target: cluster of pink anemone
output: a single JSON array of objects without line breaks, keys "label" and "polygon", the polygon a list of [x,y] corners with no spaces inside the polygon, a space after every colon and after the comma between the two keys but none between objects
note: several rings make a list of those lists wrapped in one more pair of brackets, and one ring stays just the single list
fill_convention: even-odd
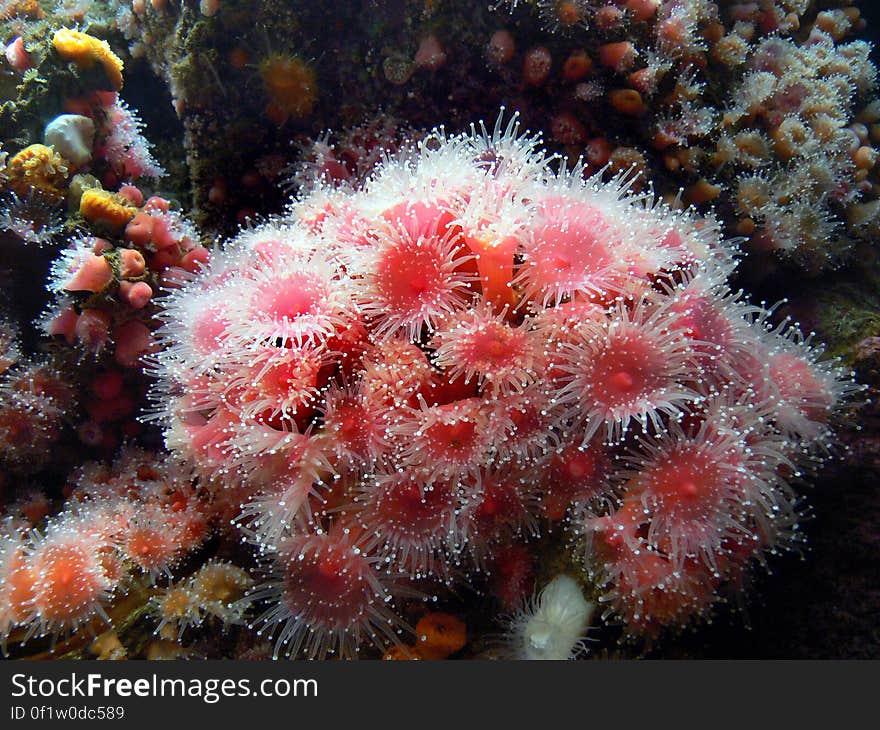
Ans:
[{"label": "cluster of pink anemone", "polygon": [[726,288],[737,254],[712,221],[630,191],[626,176],[607,180],[546,157],[536,137],[520,133],[516,119],[453,136],[440,129],[382,159],[363,184],[316,185],[293,201],[285,215],[246,229],[213,256],[208,266],[165,299],[155,373],[161,382],[155,397],[169,449],[191,462],[244,535],[270,564],[272,576],[253,595],[268,606],[256,624],[276,637],[276,654],[352,656],[362,645],[396,643],[404,625],[396,605],[437,584],[477,583],[496,557],[530,549],[539,534],[564,529],[584,562],[584,579],[630,633],[650,635],[704,613],[730,589],[738,589],[749,566],[796,539],[797,512],[791,481],[828,446],[835,408],[852,388],[848,377],[791,327]]}]

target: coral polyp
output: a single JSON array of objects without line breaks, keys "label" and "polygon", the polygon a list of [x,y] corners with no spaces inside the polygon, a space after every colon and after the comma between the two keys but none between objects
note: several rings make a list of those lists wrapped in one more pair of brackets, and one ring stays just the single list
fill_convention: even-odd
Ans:
[{"label": "coral polyp", "polygon": [[42,633],[74,629],[96,615],[106,619],[102,606],[114,584],[112,577],[113,567],[104,564],[112,559],[113,546],[109,535],[103,535],[98,531],[86,528],[74,518],[50,526],[45,535],[37,535],[27,555],[28,568],[34,576],[33,597],[29,603],[30,615],[25,617],[23,623],[30,623],[35,631]]},{"label": "coral polyp", "polygon": [[273,605],[258,621],[262,626],[261,631],[277,631],[275,655],[296,655],[301,652],[308,658],[326,658],[330,653],[345,658],[354,656],[362,643],[382,644],[388,641],[399,642],[397,635],[400,622],[387,606],[390,594],[376,563],[378,559],[368,557],[359,547],[358,541],[346,530],[336,529],[328,533],[292,537],[279,547],[275,562],[277,581],[260,587],[249,597],[253,600],[267,597]]},{"label": "coral polyp", "polygon": [[0,229],[9,232],[27,244],[48,244],[63,231],[63,217],[57,205],[47,199],[43,199],[39,193],[32,192],[22,198],[12,192],[0,204]]},{"label": "coral polyp", "polygon": [[611,442],[619,441],[634,421],[646,428],[649,420],[656,429],[661,428],[660,415],[680,412],[686,404],[698,401],[699,397],[689,385],[701,379],[701,370],[691,359],[688,344],[678,333],[666,330],[662,323],[666,315],[662,309],[648,315],[638,306],[632,311],[620,306],[611,310],[611,316],[605,320],[589,322],[576,332],[574,342],[565,344],[561,350],[560,377],[563,387],[559,392],[559,401],[566,407],[571,406],[572,420],[583,419],[585,444],[603,426],[605,439]]},{"label": "coral polyp", "polygon": [[584,638],[596,605],[585,600],[579,586],[573,578],[565,574],[557,576],[544,587],[539,594],[523,604],[517,613],[507,619],[507,632],[504,637],[504,652],[509,658],[529,660],[563,660],[572,658],[585,649]]},{"label": "coral polyp", "polygon": [[434,358],[436,365],[447,373],[451,381],[463,376],[465,386],[474,378],[482,389],[500,393],[521,391],[537,379],[543,358],[538,346],[539,339],[526,328],[509,326],[502,316],[495,316],[489,309],[482,311],[470,311],[459,317],[449,317],[433,336],[431,346],[435,351]]},{"label": "coral polyp", "polygon": [[592,9],[592,3],[587,0],[541,0],[538,4],[539,13],[546,27],[552,31],[565,33],[580,27],[587,27],[589,23],[589,15]]},{"label": "coral polyp", "polygon": [[455,235],[430,230],[424,232],[399,225],[379,233],[376,244],[369,253],[371,259],[364,267],[365,286],[361,308],[375,324],[377,335],[381,336],[405,329],[412,339],[426,326],[434,326],[441,316],[466,307],[468,286],[472,278],[467,266],[470,256]]},{"label": "coral polyp", "polygon": [[309,117],[317,100],[318,88],[315,70],[309,63],[297,56],[289,56],[278,53],[271,53],[259,63],[259,74],[270,101],[266,111],[267,115],[276,120],[282,122],[289,118],[298,121]]}]

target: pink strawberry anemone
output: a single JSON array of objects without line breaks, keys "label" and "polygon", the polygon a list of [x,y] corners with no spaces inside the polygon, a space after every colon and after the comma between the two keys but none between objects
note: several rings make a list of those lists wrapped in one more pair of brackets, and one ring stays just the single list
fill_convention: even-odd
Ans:
[{"label": "pink strawberry anemone", "polygon": [[407,629],[400,603],[430,596],[432,587],[467,581],[503,590],[498,599],[510,604],[510,585],[527,589],[523,567],[514,582],[480,576],[538,548],[537,537],[559,530],[585,585],[630,635],[652,635],[709,614],[716,600],[770,551],[793,544],[797,510],[791,479],[804,459],[814,464],[827,450],[840,404],[856,390],[849,375],[786,324],[770,326],[771,314],[725,288],[737,254],[712,222],[631,191],[629,177],[590,177],[543,154],[538,137],[521,134],[516,118],[453,136],[439,129],[381,159],[363,184],[313,183],[278,220],[244,231],[165,301],[160,352],[155,355],[156,401],[170,450],[192,464],[216,502],[241,501],[237,525],[267,563],[269,578],[251,597],[267,606],[259,624],[276,638],[276,655],[352,656],[362,648],[400,644]]}]

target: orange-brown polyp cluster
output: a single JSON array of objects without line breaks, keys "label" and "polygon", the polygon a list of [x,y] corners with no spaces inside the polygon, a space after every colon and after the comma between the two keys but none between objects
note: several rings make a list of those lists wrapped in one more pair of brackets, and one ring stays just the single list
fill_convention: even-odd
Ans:
[{"label": "orange-brown polyp cluster", "polygon": [[153,603],[160,620],[157,633],[166,640],[178,640],[187,628],[198,625],[207,619],[214,619],[226,624],[241,623],[243,612],[250,602],[243,600],[245,592],[253,585],[253,580],[245,570],[230,563],[212,560],[204,564],[193,574],[167,588]]},{"label": "orange-brown polyp cluster", "polygon": [[729,293],[724,282],[734,266],[734,253],[711,223],[628,191],[626,179],[585,178],[582,167],[554,172],[535,137],[520,136],[515,120],[452,137],[439,130],[378,164],[365,184],[345,192],[319,183],[280,218],[242,232],[206,268],[166,299],[156,368],[168,447],[191,462],[220,502],[227,492],[242,504],[236,525],[272,562],[272,578],[250,596],[265,609],[254,625],[276,637],[276,655],[351,656],[365,646],[394,647],[391,654],[431,654],[406,638],[399,602],[488,569],[497,572],[491,584],[507,606],[528,587],[530,540],[557,523],[586,546],[586,571],[632,634],[650,634],[707,612],[724,586],[731,585],[768,550],[789,545],[797,519],[789,468],[830,437],[833,410],[852,388],[843,372],[786,325],[771,327],[768,313]]},{"label": "orange-brown polyp cluster", "polygon": [[583,155],[594,171],[608,164],[615,173],[636,164],[642,172],[653,166],[663,170],[663,190],[671,202],[681,187],[686,204],[717,206],[723,213],[730,234],[748,237],[748,250],[755,255],[749,274],[763,277],[782,259],[812,273],[838,265],[858,244],[877,235],[880,210],[876,144],[880,141],[880,106],[877,102],[877,70],[870,58],[870,44],[854,37],[866,26],[858,8],[849,0],[831,5],[771,1],[719,3],[713,0],[596,0],[588,4],[582,22],[565,22],[585,3],[539,0],[535,4],[547,30],[563,38],[517,50],[521,33],[513,22],[491,34],[485,53],[491,67],[508,76],[520,66],[519,78],[539,109],[550,101],[552,137],[572,158]]},{"label": "orange-brown polyp cluster", "polygon": [[132,576],[141,575],[150,581],[168,572],[181,558],[201,545],[210,532],[210,513],[196,487],[171,461],[157,461],[154,455],[130,449],[124,451],[114,465],[86,464],[74,478],[65,509],[39,530],[25,520],[8,517],[0,526],[0,639],[5,647],[9,636],[23,642],[34,636],[52,635],[52,641],[83,627],[90,631],[109,622],[106,610],[112,600],[125,593]]}]

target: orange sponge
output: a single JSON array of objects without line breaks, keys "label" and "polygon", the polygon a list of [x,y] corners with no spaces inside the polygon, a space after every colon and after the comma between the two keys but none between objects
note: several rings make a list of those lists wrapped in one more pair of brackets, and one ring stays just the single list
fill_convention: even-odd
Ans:
[{"label": "orange sponge", "polygon": [[133,219],[138,209],[119,196],[98,188],[87,189],[81,196],[79,212],[85,220],[112,230],[121,230]]},{"label": "orange sponge", "polygon": [[66,28],[57,30],[53,37],[53,46],[62,58],[75,64],[82,69],[88,69],[100,64],[104,71],[114,90],[121,90],[123,83],[123,62],[111,49],[107,42],[80,31]]},{"label": "orange sponge", "polygon": [[9,160],[6,171],[10,186],[19,196],[25,196],[32,192],[37,192],[52,201],[58,201],[66,194],[69,163],[55,151],[52,147],[40,144],[33,144],[21,150]]}]

